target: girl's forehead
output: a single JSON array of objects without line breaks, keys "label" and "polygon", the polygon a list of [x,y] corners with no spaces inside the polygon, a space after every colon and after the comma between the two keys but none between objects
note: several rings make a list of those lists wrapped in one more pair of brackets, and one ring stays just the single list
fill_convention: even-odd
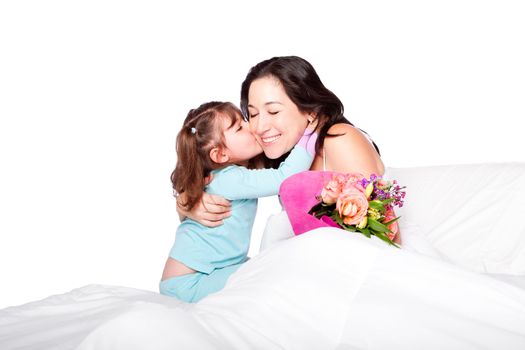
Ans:
[{"label": "girl's forehead", "polygon": [[232,127],[240,121],[243,120],[241,115],[239,113],[231,111],[232,112],[224,113],[224,112],[219,114],[218,116],[219,118],[219,122],[223,130],[226,130]]}]

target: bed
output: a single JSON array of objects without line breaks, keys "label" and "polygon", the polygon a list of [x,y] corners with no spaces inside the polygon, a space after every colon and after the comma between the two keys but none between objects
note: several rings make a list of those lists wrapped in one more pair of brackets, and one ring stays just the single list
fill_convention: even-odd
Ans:
[{"label": "bed", "polygon": [[519,219],[525,211],[525,163],[505,163],[406,168],[388,168],[388,175],[407,186],[406,204],[399,213],[405,248],[402,252],[383,243],[332,228],[318,229],[278,244],[251,259],[232,276],[223,291],[209,296],[196,304],[188,304],[152,292],[119,286],[87,285],[61,295],[54,295],[42,300],[0,310],[0,349],[362,349],[420,348],[431,349],[525,349],[525,222]]}]

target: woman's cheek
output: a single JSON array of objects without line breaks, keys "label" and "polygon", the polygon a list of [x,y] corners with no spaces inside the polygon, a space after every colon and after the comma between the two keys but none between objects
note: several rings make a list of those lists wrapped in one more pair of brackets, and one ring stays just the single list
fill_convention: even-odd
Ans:
[{"label": "woman's cheek", "polygon": [[294,133],[290,135],[290,149],[294,147],[299,141],[303,135],[305,129],[296,129]]},{"label": "woman's cheek", "polygon": [[261,148],[262,148],[263,144],[262,146],[262,142],[260,138],[261,137],[255,136],[255,139],[257,143],[258,143]]},{"label": "woman's cheek", "polygon": [[252,134],[256,135],[257,125],[257,120],[256,122],[253,118],[251,119],[250,119],[248,123],[249,125],[249,129]]}]

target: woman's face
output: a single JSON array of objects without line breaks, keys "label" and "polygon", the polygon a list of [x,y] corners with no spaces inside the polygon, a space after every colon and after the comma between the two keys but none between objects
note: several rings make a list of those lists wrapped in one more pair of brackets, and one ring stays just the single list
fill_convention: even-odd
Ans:
[{"label": "woman's face", "polygon": [[300,112],[296,104],[291,101],[279,80],[273,77],[264,77],[253,81],[249,88],[248,99],[248,107],[250,128],[268,158],[275,159],[279,157],[292,149],[299,140],[308,124],[308,114]]}]

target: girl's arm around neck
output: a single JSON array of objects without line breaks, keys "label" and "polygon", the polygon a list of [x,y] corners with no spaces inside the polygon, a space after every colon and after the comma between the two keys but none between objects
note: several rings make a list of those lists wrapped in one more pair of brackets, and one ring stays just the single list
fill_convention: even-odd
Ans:
[{"label": "girl's arm around neck", "polygon": [[313,157],[303,146],[295,146],[289,156],[280,165],[278,169],[250,169],[240,166],[234,166],[228,167],[215,175],[207,190],[210,193],[221,195],[230,200],[241,199],[250,199],[274,195],[278,193],[280,186],[285,179],[292,175],[302,171],[308,170],[312,163]]}]

